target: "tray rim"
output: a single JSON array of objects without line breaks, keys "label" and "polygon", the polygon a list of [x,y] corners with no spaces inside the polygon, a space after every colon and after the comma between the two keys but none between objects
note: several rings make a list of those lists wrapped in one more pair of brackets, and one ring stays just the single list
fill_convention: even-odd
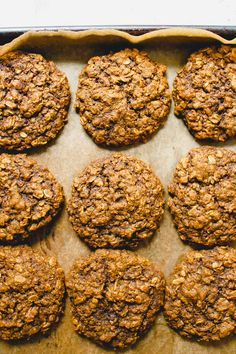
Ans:
[{"label": "tray rim", "polygon": [[[50,26],[31,26],[21,27],[23,26],[15,27],[0,27],[0,36],[1,44],[4,44],[17,37],[27,32],[46,32],[51,31],[55,32],[64,31],[71,31],[78,32],[90,30],[95,30],[99,31],[106,30],[112,30],[124,32],[128,33],[135,36],[139,36],[151,32],[166,29],[172,29],[176,28],[183,29],[192,29],[205,30],[221,36],[227,40],[232,40],[236,35],[236,26],[208,25],[210,26],[200,25],[153,25],[155,24],[145,25],[140,24],[138,25],[113,25],[115,26],[107,25],[82,25]],[[4,42],[1,41],[4,40]]]},{"label": "tray rim", "polygon": [[173,25],[165,24],[167,25],[158,25],[152,24],[144,25],[140,24],[136,25],[107,25],[80,25],[46,26],[10,26],[8,27],[0,26],[0,34],[3,33],[17,32],[36,31],[48,30],[49,31],[70,30],[77,31],[91,29],[95,29],[99,30],[106,29],[113,29],[127,31],[133,31],[137,30],[142,31],[151,31],[160,29],[173,28],[192,28],[209,30],[213,31],[229,31],[236,32],[236,25],[191,25],[185,24],[187,25],[181,25],[177,24]]}]

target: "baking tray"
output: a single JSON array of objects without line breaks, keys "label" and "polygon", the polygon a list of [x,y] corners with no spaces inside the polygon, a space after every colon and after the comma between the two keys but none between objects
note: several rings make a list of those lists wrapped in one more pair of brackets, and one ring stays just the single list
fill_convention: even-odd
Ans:
[{"label": "baking tray", "polygon": [[[137,28],[129,27],[121,28],[124,30],[105,28],[89,29],[84,27],[50,28],[34,28],[35,32],[27,32],[27,29],[0,29],[0,42],[6,44],[0,47],[0,55],[10,50],[19,48],[29,51],[41,53],[48,59],[53,60],[67,75],[70,83],[72,98],[67,124],[56,141],[40,149],[28,152],[35,160],[49,167],[64,187],[66,200],[69,196],[73,177],[93,159],[109,154],[114,150],[121,150],[128,154],[137,156],[150,164],[163,183],[166,191],[177,162],[190,149],[199,145],[189,133],[181,120],[177,119],[173,113],[173,103],[170,114],[164,127],[146,143],[118,149],[108,149],[96,146],[85,132],[80,124],[78,115],[73,108],[78,76],[79,72],[91,56],[107,53],[111,50],[117,50],[127,47],[136,47],[146,50],[152,58],[168,66],[167,74],[170,87],[179,67],[185,63],[186,59],[191,52],[201,47],[219,42],[232,44],[236,44],[236,27],[212,27],[210,32],[205,29],[184,27],[155,28],[142,26]],[[15,343],[0,342],[0,354],[6,354],[101,354],[114,352],[99,346],[75,333],[71,320],[69,300],[66,299],[65,313],[62,317],[60,323],[46,336],[38,336],[33,340]],[[227,338],[217,343],[198,343],[182,338],[167,326],[162,314],[158,315],[155,324],[145,337],[135,346],[125,352],[129,354],[141,353],[158,354],[231,354],[236,352],[236,337]],[[68,220],[65,207],[55,221],[30,242],[32,247],[38,249],[47,254],[55,254],[66,273],[75,259],[90,252],[88,248],[75,234]],[[190,248],[181,242],[173,225],[169,212],[166,209],[160,228],[152,239],[138,248],[136,252],[158,264],[167,277],[179,256]],[[224,146],[236,150],[236,140],[231,140],[223,144],[212,144],[218,146]]]}]

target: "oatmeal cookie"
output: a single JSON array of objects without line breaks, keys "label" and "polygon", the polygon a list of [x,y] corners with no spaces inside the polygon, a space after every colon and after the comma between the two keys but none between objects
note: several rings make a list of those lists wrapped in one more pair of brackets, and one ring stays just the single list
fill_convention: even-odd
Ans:
[{"label": "oatmeal cookie", "polygon": [[47,168],[42,167],[29,157],[22,154],[15,155],[1,154],[0,157],[0,241],[5,242],[17,242],[28,238],[30,234],[51,221],[61,206],[63,201],[63,190],[61,186]]},{"label": "oatmeal cookie", "polygon": [[114,146],[131,144],[145,141],[162,126],[169,112],[171,99],[167,81],[165,74],[167,70],[165,66],[151,60],[145,52],[141,52],[136,49],[126,49],[119,52],[98,57],[98,56],[91,58],[86,66],[80,74],[75,106],[80,115],[81,124],[87,132],[97,144],[114,145]]},{"label": "oatmeal cookie", "polygon": [[168,324],[182,335],[196,340],[211,341],[219,340],[235,332],[236,326],[236,250],[228,247],[218,247],[211,250],[193,251],[186,254],[181,262],[177,264],[167,282],[165,297],[164,314]]},{"label": "oatmeal cookie", "polygon": [[90,163],[74,180],[72,188],[72,194],[68,204],[69,218],[76,233],[90,246],[94,248],[121,248],[126,247],[131,248],[135,247],[143,240],[151,237],[159,225],[164,209],[164,191],[161,183],[159,179],[145,163],[137,158],[119,153],[115,153],[108,156],[96,160]]},{"label": "oatmeal cookie", "polygon": [[89,338],[101,344],[105,344],[114,348],[123,348],[133,344],[148,330],[153,323],[159,310],[163,303],[164,291],[164,279],[162,274],[155,265],[148,260],[129,251],[111,250],[98,250],[87,257],[78,259],[74,264],[68,276],[67,282],[67,286],[72,305],[73,322],[77,331]]},{"label": "oatmeal cookie", "polygon": [[209,246],[219,245],[228,243],[236,239],[236,153],[230,150],[207,146],[192,149],[185,157],[181,159],[177,165],[172,182],[169,187],[169,191],[170,197],[168,203],[173,219],[175,225],[182,240],[191,242],[202,245]]},{"label": "oatmeal cookie", "polygon": [[19,51],[6,54],[0,58],[0,148],[7,150],[15,150],[22,151],[34,147],[44,145],[56,137],[67,121],[67,113],[70,101],[70,94],[68,81],[65,74],[60,71],[53,62],[45,60],[41,55],[37,54],[18,52]]},{"label": "oatmeal cookie", "polygon": [[236,48],[226,46],[222,46],[218,48],[209,48],[203,49],[191,55],[187,63],[180,71],[174,81],[173,92],[173,96],[175,103],[175,114],[183,119],[191,134],[197,139],[210,139],[216,141],[223,141],[236,136]]},{"label": "oatmeal cookie", "polygon": [[14,247],[6,246],[0,248],[0,270],[1,274],[0,281],[0,290],[1,294],[0,309],[0,338],[4,340],[16,340],[30,337],[39,332],[43,333],[49,330],[54,323],[58,322],[61,313],[63,309],[63,301],[65,288],[64,283],[64,273],[57,263],[55,257],[50,257],[43,255],[27,246],[16,246]]}]

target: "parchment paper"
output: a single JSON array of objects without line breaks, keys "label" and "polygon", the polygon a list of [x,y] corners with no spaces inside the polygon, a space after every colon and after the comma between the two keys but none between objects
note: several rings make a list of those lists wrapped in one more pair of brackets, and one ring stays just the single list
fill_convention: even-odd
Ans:
[{"label": "parchment paper", "polygon": [[[152,58],[168,66],[167,74],[170,87],[179,67],[184,64],[189,53],[209,43],[219,41],[227,43],[236,44],[236,39],[229,41],[224,40],[220,37],[207,31],[186,29],[172,29],[170,30],[161,30],[137,37],[117,31],[108,30],[100,31],[91,30],[78,33],[68,32],[47,32],[27,33],[10,43],[0,47],[0,55],[10,50],[19,48],[43,54],[46,58],[55,61],[61,70],[67,74],[70,83],[72,98],[67,124],[56,141],[45,147],[29,153],[36,160],[49,168],[63,185],[66,197],[69,197],[73,177],[93,159],[111,153],[111,149],[107,149],[96,146],[80,125],[79,117],[73,108],[78,76],[79,72],[91,56],[98,55],[129,46],[135,46],[147,51]],[[171,112],[164,127],[146,143],[123,149],[119,149],[131,155],[135,155],[150,164],[161,180],[167,191],[167,186],[171,179],[177,161],[192,148],[199,145],[190,134],[182,122],[173,115],[173,103]],[[67,297],[65,313],[59,324],[46,336],[39,336],[32,341],[13,344],[0,341],[0,354],[6,354],[95,354],[110,353],[114,351],[104,349],[77,334],[74,330],[71,320],[69,301]],[[236,339],[231,337],[215,344],[202,344],[184,339],[168,327],[161,313],[155,324],[148,334],[133,348],[126,351],[127,354],[143,353],[150,354],[230,354],[236,353]],[[90,252],[88,248],[73,231],[64,208],[62,212],[51,226],[49,231],[42,232],[31,244],[34,248],[41,249],[45,254],[55,254],[66,273],[75,259]],[[178,257],[189,249],[179,238],[171,220],[168,210],[166,210],[160,229],[150,241],[140,247],[136,252],[156,262],[167,277],[172,269]],[[215,144],[236,150],[235,139],[223,144]]]}]

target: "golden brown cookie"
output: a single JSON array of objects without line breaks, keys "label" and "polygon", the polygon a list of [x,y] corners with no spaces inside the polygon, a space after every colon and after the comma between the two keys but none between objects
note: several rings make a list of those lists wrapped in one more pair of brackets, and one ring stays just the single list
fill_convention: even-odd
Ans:
[{"label": "golden brown cookie", "polygon": [[37,54],[18,52],[19,51],[6,54],[0,58],[0,148],[7,150],[15,150],[22,151],[34,147],[44,145],[56,137],[67,121],[67,113],[70,101],[70,94],[68,81],[65,74],[60,71],[53,62],[45,60],[41,55]]},{"label": "golden brown cookie", "polygon": [[165,297],[164,314],[168,324],[182,335],[196,340],[211,341],[219,340],[233,333],[236,328],[236,263],[236,250],[228,247],[218,247],[211,250],[195,251],[191,251],[185,255],[181,262],[177,264],[167,282]]},{"label": "golden brown cookie", "polygon": [[165,282],[162,274],[155,265],[148,260],[129,251],[109,250],[98,250],[87,257],[78,259],[74,264],[68,276],[67,282],[67,286],[72,305],[73,323],[78,332],[95,341],[115,348],[123,348],[133,344],[148,330],[153,323],[159,310],[163,303]]},{"label": "golden brown cookie", "polygon": [[63,308],[63,301],[65,289],[64,282],[64,274],[54,257],[45,256],[27,246],[18,246],[14,247],[6,246],[0,248],[0,270],[1,274],[0,281],[0,290],[1,294],[0,305],[0,338],[6,340],[16,340],[24,338],[28,338],[40,332],[43,333],[49,330],[58,321]]},{"label": "golden brown cookie", "polygon": [[174,222],[180,237],[182,240],[206,246],[210,246],[226,244],[232,241],[236,240],[236,153],[230,150],[216,147],[206,146],[192,149],[187,155],[178,162],[173,178],[172,182],[169,187],[169,192],[170,196],[168,203]]},{"label": "golden brown cookie", "polygon": [[136,49],[126,49],[116,53],[98,57],[98,56],[91,58],[86,66],[80,74],[75,106],[80,115],[81,124],[87,132],[97,144],[114,145],[128,145],[139,142],[145,141],[162,126],[169,112],[171,99],[167,81],[165,74],[167,70],[165,66],[151,60],[145,52],[141,52]]},{"label": "golden brown cookie", "polygon": [[1,154],[0,157],[0,241],[5,242],[16,242],[24,240],[29,237],[31,233],[48,224],[56,214],[61,206],[64,198],[63,194],[63,190],[61,186],[47,168],[42,167],[29,157],[22,154],[15,155]]},{"label": "golden brown cookie", "polygon": [[69,218],[76,233],[90,246],[94,248],[121,248],[125,247],[130,248],[136,247],[140,242],[152,236],[159,225],[161,217],[164,211],[164,192],[163,187],[159,179],[145,163],[137,158],[119,153],[115,153],[93,161],[74,179],[71,198],[68,205]]},{"label": "golden brown cookie", "polygon": [[175,114],[183,119],[191,134],[197,139],[209,139],[217,141],[223,141],[236,136],[236,48],[226,46],[222,46],[218,48],[206,48],[192,54],[188,60],[187,64],[180,70],[174,81],[173,92],[173,96],[175,103]]}]

